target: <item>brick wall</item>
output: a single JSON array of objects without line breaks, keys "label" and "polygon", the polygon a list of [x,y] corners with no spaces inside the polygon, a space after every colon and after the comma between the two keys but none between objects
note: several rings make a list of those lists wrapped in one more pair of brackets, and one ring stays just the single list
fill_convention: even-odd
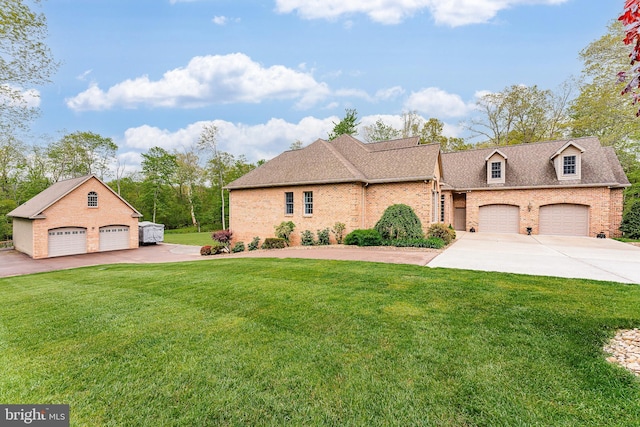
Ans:
[{"label": "brick wall", "polygon": [[[48,230],[61,227],[82,227],[87,229],[87,252],[97,252],[99,248],[99,228],[108,225],[129,225],[129,248],[138,248],[138,218],[132,217],[133,211],[115,195],[101,184],[97,179],[91,178],[53,205],[44,211],[45,219],[33,220],[33,258],[44,258],[48,256]],[[98,195],[98,208],[89,208],[87,204],[87,194],[91,191],[95,191]]]},{"label": "brick wall", "polygon": [[619,201],[618,190],[611,190],[605,187],[597,188],[566,188],[490,191],[474,191],[468,192],[466,197],[467,231],[472,227],[479,228],[479,206],[491,204],[506,204],[520,206],[520,233],[525,234],[527,227],[531,227],[533,234],[538,234],[539,230],[538,224],[540,206],[563,203],[585,205],[589,206],[589,235],[594,237],[603,230],[608,237],[617,235],[620,221],[621,201]]},{"label": "brick wall", "polygon": [[[300,234],[307,229],[315,233],[319,230],[327,227],[332,228],[337,221],[347,224],[345,234],[355,229],[373,228],[388,206],[401,203],[411,206],[421,220],[425,229],[429,227],[431,215],[431,193],[432,183],[416,182],[414,183],[376,184],[365,186],[359,183],[255,189],[232,190],[230,194],[230,228],[233,232],[233,242],[243,241],[246,245],[257,235],[263,242],[266,237],[274,237],[274,227],[284,221],[293,221],[296,226],[291,239],[291,245],[300,245]],[[303,195],[304,191],[313,191],[314,215],[304,215]],[[294,192],[294,215],[285,215],[285,192]],[[330,241],[335,242],[333,234]]]},{"label": "brick wall", "polygon": [[[300,245],[300,235],[305,230],[309,230],[316,234],[318,230],[333,226],[337,222],[345,223],[347,232],[363,227],[362,207],[363,188],[361,184],[356,183],[307,186],[279,187],[274,188],[233,190],[230,193],[230,229],[233,233],[233,242],[243,241],[247,245],[255,236],[260,237],[261,241],[269,237],[275,237],[274,227],[285,221],[292,221],[296,226],[291,239],[291,245]],[[313,192],[313,215],[304,215],[304,194],[307,190]],[[294,215],[285,215],[285,192],[294,192]],[[332,233],[331,240],[336,242]]]}]

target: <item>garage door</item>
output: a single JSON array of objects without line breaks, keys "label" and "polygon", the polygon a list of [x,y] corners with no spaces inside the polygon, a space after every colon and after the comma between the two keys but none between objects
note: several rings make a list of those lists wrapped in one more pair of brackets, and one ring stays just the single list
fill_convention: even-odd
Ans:
[{"label": "garage door", "polygon": [[589,231],[589,206],[570,204],[556,204],[552,205],[542,206],[540,209],[539,224],[540,234],[553,235],[564,235],[587,236]]},{"label": "garage door", "polygon": [[77,227],[66,227],[64,228],[50,229],[48,232],[48,256],[51,257],[79,254],[87,253],[87,248],[86,229]]},{"label": "garage door", "polygon": [[109,226],[101,227],[99,231],[99,251],[105,251],[125,249],[129,249],[129,226],[115,225],[113,226]]},{"label": "garage door", "polygon": [[479,232],[494,233],[519,233],[519,206],[497,204],[495,205],[491,205],[481,206],[479,212]]}]

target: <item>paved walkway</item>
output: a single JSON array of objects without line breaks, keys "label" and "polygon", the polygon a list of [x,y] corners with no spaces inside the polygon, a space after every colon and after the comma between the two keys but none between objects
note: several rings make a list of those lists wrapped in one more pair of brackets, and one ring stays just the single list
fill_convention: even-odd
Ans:
[{"label": "paved walkway", "polygon": [[517,273],[535,275],[574,278],[581,278],[628,283],[640,283],[640,248],[610,239],[600,239],[585,237],[526,235],[512,234],[460,233],[455,243],[429,263],[429,267],[439,267]]},{"label": "paved walkway", "polygon": [[351,246],[293,247],[284,249],[248,251],[236,254],[228,254],[202,257],[199,252],[200,248],[195,246],[168,244],[163,244],[144,246],[137,249],[68,256],[37,260],[32,259],[26,255],[13,250],[0,251],[0,277],[4,277],[67,269],[85,266],[125,263],[155,263],[193,261],[212,261],[220,259],[239,258],[293,258],[324,259],[378,262],[419,265],[424,266],[442,251],[437,250],[404,248],[362,248]]}]

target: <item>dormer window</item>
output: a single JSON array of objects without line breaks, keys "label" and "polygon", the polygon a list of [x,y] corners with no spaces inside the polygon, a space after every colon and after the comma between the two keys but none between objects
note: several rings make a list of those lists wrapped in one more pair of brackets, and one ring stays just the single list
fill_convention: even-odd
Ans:
[{"label": "dormer window", "polygon": [[495,149],[490,155],[485,158],[487,173],[487,184],[505,184],[505,170],[507,158],[506,155],[499,150]]},{"label": "dormer window", "polygon": [[551,160],[555,169],[557,178],[559,181],[566,180],[581,180],[582,153],[586,150],[573,142],[569,141],[552,155]]},{"label": "dormer window", "polygon": [[88,193],[87,198],[87,206],[90,207],[98,207],[98,195],[96,192],[92,191]]},{"label": "dormer window", "polygon": [[576,173],[576,155],[570,155],[566,156],[563,156],[563,175],[575,175]]}]

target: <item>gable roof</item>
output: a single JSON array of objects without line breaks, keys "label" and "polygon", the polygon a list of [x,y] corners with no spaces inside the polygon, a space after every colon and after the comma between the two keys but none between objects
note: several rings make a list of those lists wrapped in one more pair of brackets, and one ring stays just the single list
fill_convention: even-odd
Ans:
[{"label": "gable roof", "polygon": [[439,160],[440,148],[438,144],[418,145],[419,137],[365,144],[348,135],[343,135],[331,141],[319,140],[302,149],[285,152],[226,186],[227,189],[259,188],[264,187],[355,182],[369,183],[394,182],[434,179],[434,172]]},{"label": "gable roof", "polygon": [[88,175],[86,176],[60,181],[52,185],[29,200],[7,214],[6,216],[29,219],[35,219],[44,218],[42,212],[63,198],[81,185],[93,178],[110,191],[131,209],[134,217],[142,217],[142,215],[125,200],[102,181],[94,175]]},{"label": "gable roof", "polygon": [[[505,184],[488,184],[486,176],[486,159],[489,154],[495,151],[495,147],[442,154],[443,170],[443,180],[448,188],[459,190],[467,190],[497,188],[559,187],[594,186],[627,187],[629,183],[613,150],[609,147],[602,147],[598,139],[593,137],[568,140],[562,140],[507,146],[501,146],[500,150],[510,160],[506,163]],[[570,145],[583,150],[581,180],[558,181],[552,158]]]}]

